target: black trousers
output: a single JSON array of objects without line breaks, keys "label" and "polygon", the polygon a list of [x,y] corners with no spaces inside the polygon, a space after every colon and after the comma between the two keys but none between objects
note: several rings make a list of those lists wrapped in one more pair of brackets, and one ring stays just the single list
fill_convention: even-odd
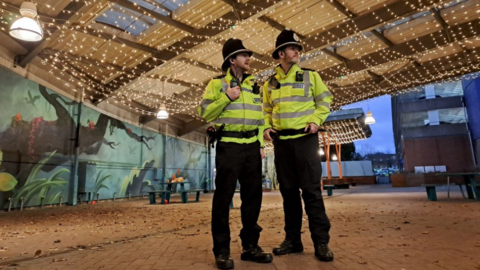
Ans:
[{"label": "black trousers", "polygon": [[214,246],[213,251],[216,256],[223,249],[230,249],[229,207],[235,191],[237,180],[239,180],[241,188],[240,195],[242,201],[241,210],[241,218],[243,227],[240,233],[243,247],[246,248],[250,245],[257,245],[262,228],[257,223],[260,211],[262,200],[262,167],[259,142],[243,144],[220,142],[217,144],[216,157],[216,167],[217,173],[215,181],[216,188],[213,199],[212,210],[212,233]]},{"label": "black trousers", "polygon": [[322,244],[328,244],[329,238],[330,222],[326,214],[324,203],[321,192],[320,184],[322,171],[321,166],[321,158],[318,152],[319,150],[317,133],[314,135],[307,135],[296,139],[278,140],[274,142],[275,163],[280,189],[284,202],[285,225],[286,239],[294,241],[301,241],[301,232],[303,211],[302,207],[301,198],[302,196],[305,205],[305,209],[308,216],[309,225],[311,236],[315,246]]}]

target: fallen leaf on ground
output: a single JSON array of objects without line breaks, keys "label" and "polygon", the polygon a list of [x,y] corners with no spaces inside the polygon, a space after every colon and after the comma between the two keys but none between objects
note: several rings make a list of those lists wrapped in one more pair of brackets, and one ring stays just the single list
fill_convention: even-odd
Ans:
[{"label": "fallen leaf on ground", "polygon": [[41,255],[42,251],[41,250],[37,250],[35,253],[34,257],[37,257]]}]

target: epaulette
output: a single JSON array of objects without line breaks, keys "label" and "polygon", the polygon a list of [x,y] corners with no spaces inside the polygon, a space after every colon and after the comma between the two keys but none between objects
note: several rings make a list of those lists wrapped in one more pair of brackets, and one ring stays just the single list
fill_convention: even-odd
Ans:
[{"label": "epaulette", "polygon": [[317,72],[315,70],[306,68],[301,68],[302,70],[306,71],[310,71]]},{"label": "epaulette", "polygon": [[273,74],[266,80],[269,81],[273,78],[276,78],[274,77],[278,74],[276,73]]},{"label": "epaulette", "polygon": [[223,74],[214,78],[215,79],[220,79],[225,77],[226,75],[227,74]]},{"label": "epaulette", "polygon": [[275,73],[267,79],[269,86],[270,87],[272,87],[274,89],[278,89],[280,88],[280,84],[275,76],[277,74]]}]

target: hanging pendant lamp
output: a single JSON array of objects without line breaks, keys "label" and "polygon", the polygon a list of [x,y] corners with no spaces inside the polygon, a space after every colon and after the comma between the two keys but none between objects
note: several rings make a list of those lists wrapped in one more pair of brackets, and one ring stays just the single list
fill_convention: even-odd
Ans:
[{"label": "hanging pendant lamp", "polygon": [[160,111],[157,114],[157,118],[160,119],[167,119],[169,115],[167,111],[166,112],[166,107],[165,103],[162,103],[160,107]]},{"label": "hanging pendant lamp", "polygon": [[43,36],[43,31],[38,21],[34,19],[37,15],[37,11],[36,6],[33,2],[23,2],[20,8],[20,13],[23,17],[17,20],[11,25],[9,33],[12,37],[29,42],[34,42],[42,40]]},{"label": "hanging pendant lamp", "polygon": [[[163,102],[160,107],[160,109],[158,113],[157,114],[157,119],[168,119],[169,114],[168,113],[166,110],[166,106],[165,102]],[[163,82],[162,85],[163,96],[165,96],[165,82]]]},{"label": "hanging pendant lamp", "polygon": [[376,122],[376,120],[374,119],[371,111],[367,111],[367,117],[365,119],[365,124],[372,125],[370,124],[375,124]]}]

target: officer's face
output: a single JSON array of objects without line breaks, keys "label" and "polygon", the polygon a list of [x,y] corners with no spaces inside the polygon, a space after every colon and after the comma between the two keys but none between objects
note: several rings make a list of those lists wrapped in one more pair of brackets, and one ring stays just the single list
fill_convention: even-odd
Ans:
[{"label": "officer's face", "polygon": [[288,46],[283,50],[279,52],[280,60],[281,60],[288,64],[295,64],[299,63],[300,59],[300,51],[299,47],[295,46]]},{"label": "officer's face", "polygon": [[241,53],[237,55],[236,58],[231,60],[231,63],[235,65],[235,67],[240,68],[244,70],[249,70],[250,68],[249,64],[250,60],[250,55],[247,53]]}]

